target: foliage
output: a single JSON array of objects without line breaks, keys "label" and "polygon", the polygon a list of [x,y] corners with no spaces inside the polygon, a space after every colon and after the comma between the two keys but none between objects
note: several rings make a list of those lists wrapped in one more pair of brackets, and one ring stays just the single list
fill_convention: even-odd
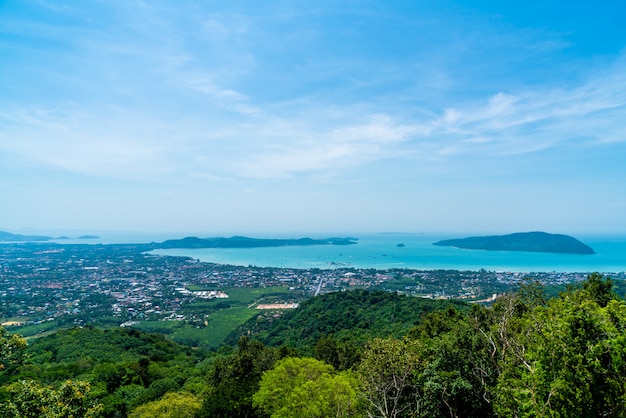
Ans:
[{"label": "foliage", "polygon": [[464,416],[569,417],[624,416],[626,396],[626,303],[614,294],[611,279],[592,273],[580,288],[567,290],[558,297],[546,301],[542,287],[537,282],[527,281],[519,286],[516,293],[502,297],[490,308],[475,306],[466,314],[450,309],[429,314],[404,340],[388,339],[375,339],[368,345],[358,369],[365,392],[370,403],[369,416],[390,416],[456,417]]},{"label": "foliage", "polygon": [[234,337],[250,333],[269,346],[288,345],[312,354],[310,348],[314,346],[318,340],[330,335],[340,340],[349,340],[364,343],[374,338],[391,336],[399,337],[405,334],[418,323],[427,312],[441,309],[452,303],[462,308],[468,305],[458,302],[437,301],[412,297],[379,291],[354,290],[345,292],[336,292],[318,296],[302,302],[298,309],[284,313],[282,317],[276,319],[261,321],[254,319],[245,324],[237,333],[230,336],[228,341],[232,342]]},{"label": "foliage", "polygon": [[[483,307],[476,305],[468,315],[461,316],[450,313],[445,316],[449,321],[444,327],[445,331],[433,333],[432,337],[421,340],[425,346],[425,366],[416,377],[415,384],[421,397],[421,405],[420,416],[436,417],[461,416],[474,416],[487,417],[494,416],[491,403],[491,390],[497,378],[497,362],[492,356],[491,347],[481,333],[482,319],[485,314]],[[433,332],[433,325],[428,328]]]},{"label": "foliage", "polygon": [[31,379],[35,379],[38,384],[58,386],[67,380],[81,380],[89,382],[91,387],[90,396],[98,400],[102,405],[102,415],[109,417],[123,417],[132,409],[144,403],[156,400],[167,392],[179,390],[188,380],[200,378],[201,374],[196,365],[207,353],[178,345],[161,335],[147,334],[136,330],[119,328],[107,330],[86,327],[61,331],[34,341],[27,349],[28,361],[19,367],[9,367],[0,380],[6,382],[0,393],[0,401],[11,396],[7,383]]},{"label": "foliage", "polygon": [[333,335],[329,335],[318,340],[314,348],[316,358],[325,362],[331,365],[337,370],[347,370],[351,368],[360,361],[361,348],[351,340],[338,340]]},{"label": "foliage", "polygon": [[571,417],[622,416],[626,413],[624,388],[626,384],[626,303],[611,292],[610,280],[598,275],[590,275],[581,289],[563,293],[560,298],[551,299],[546,306],[537,306],[530,310],[512,315],[507,324],[497,324],[503,337],[500,343],[503,356],[501,375],[496,390],[496,409],[502,415],[513,415],[523,417],[548,416]]},{"label": "foliage", "polygon": [[0,325],[0,371],[4,369],[7,364],[12,364],[19,363],[23,360],[24,354],[27,344],[24,338],[17,334],[10,334]]},{"label": "foliage", "polygon": [[201,409],[201,401],[195,396],[189,393],[182,393],[172,392],[164,395],[162,399],[155,401],[149,402],[137,408],[130,413],[128,418],[151,418],[155,417],[166,418],[192,418]]},{"label": "foliage", "polygon": [[88,382],[74,381],[67,380],[56,390],[49,387],[42,387],[34,381],[20,381],[12,385],[10,389],[12,396],[11,400],[0,406],[0,411],[3,417],[10,418],[49,418],[96,417],[102,409],[102,405],[96,405],[88,399],[90,388]]},{"label": "foliage", "polygon": [[144,333],[138,330],[126,328],[102,329],[86,327],[61,331],[34,341],[28,351],[32,357],[32,361],[36,363],[45,359],[45,363],[64,363],[75,362],[81,359],[89,358],[112,362],[136,360],[140,357],[146,357],[159,356],[161,352],[172,357],[181,354],[189,355],[193,352],[190,348],[178,345],[161,335]]},{"label": "foliage", "polygon": [[368,345],[358,369],[359,375],[368,404],[368,416],[393,417],[412,416],[419,413],[420,403],[416,388],[413,384],[414,377],[424,366],[423,347],[421,343],[407,339],[400,340],[392,338],[386,339],[374,339]]},{"label": "foliage", "polygon": [[277,362],[274,368],[265,372],[262,377],[259,389],[253,396],[253,405],[271,417],[291,417],[295,418],[314,417],[327,417],[332,416],[341,417],[356,416],[360,414],[359,407],[359,384],[353,375],[349,372],[338,373],[329,365],[321,361],[310,358],[298,358],[290,357]]},{"label": "foliage", "polygon": [[279,355],[277,350],[265,347],[262,343],[243,337],[239,341],[237,351],[231,355],[223,357],[219,357],[214,361],[213,366],[208,375],[208,388],[204,398],[200,417],[245,417],[256,416],[256,411],[252,404],[252,396],[258,389],[260,380],[263,372],[272,369]]}]

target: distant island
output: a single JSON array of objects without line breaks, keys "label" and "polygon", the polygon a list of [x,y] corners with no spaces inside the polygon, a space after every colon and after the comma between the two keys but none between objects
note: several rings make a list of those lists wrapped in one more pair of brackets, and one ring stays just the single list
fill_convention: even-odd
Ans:
[{"label": "distant island", "polygon": [[442,246],[450,246],[465,249],[475,249],[493,251],[513,251],[554,253],[567,254],[596,254],[593,249],[575,238],[567,235],[557,234],[551,234],[544,232],[526,232],[497,236],[486,236],[444,240],[433,243],[433,245]]},{"label": "distant island", "polygon": [[15,234],[4,231],[0,231],[0,242],[23,242],[44,241],[48,241],[54,239],[48,236],[34,235],[29,235]]},{"label": "distant island", "polygon": [[312,238],[289,239],[261,239],[238,236],[227,238],[222,237],[208,238],[187,237],[182,239],[167,240],[161,243],[154,244],[154,247],[163,249],[172,248],[248,248],[269,247],[292,246],[334,245],[350,245],[357,244],[357,239],[349,237],[341,238],[311,239]]},{"label": "distant island", "polygon": [[[4,231],[0,231],[0,242],[38,242],[56,240],[68,240],[72,238],[65,236],[54,237],[41,235],[31,235],[15,234]],[[78,239],[98,239],[101,237],[94,235],[84,235],[77,238]]]}]

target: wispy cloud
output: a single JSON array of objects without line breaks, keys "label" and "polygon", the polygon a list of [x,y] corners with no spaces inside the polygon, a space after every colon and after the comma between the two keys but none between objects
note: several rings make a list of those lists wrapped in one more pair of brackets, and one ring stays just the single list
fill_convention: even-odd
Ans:
[{"label": "wispy cloud", "polygon": [[221,122],[208,109],[207,120],[185,118],[162,121],[150,115],[150,109],[132,112],[109,107],[82,110],[77,106],[63,106],[56,109],[18,108],[0,114],[6,127],[0,131],[6,139],[11,135],[15,141],[2,140],[0,149],[51,167],[93,175],[115,177],[132,175],[149,176],[159,173],[184,173],[189,164],[208,165],[203,171],[205,177],[275,178],[297,174],[315,175],[325,171],[337,173],[380,159],[425,158],[436,156],[443,158],[468,157],[495,158],[499,156],[535,152],[554,147],[564,147],[584,141],[587,146],[626,141],[626,129],[622,122],[626,113],[626,78],[621,63],[608,72],[603,72],[581,85],[568,90],[542,90],[518,92],[499,92],[480,101],[474,100],[441,110],[431,118],[399,116],[390,109],[383,109],[375,103],[368,104],[369,115],[359,103],[324,113],[325,103],[308,102],[296,117],[284,118],[279,106],[258,104],[244,93],[220,87],[202,74],[186,74],[184,78],[187,87],[205,95],[213,107],[238,114],[239,118]]}]

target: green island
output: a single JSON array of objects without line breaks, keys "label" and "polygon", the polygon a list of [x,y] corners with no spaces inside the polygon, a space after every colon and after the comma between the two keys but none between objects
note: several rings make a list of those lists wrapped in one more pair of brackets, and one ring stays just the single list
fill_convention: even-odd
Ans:
[{"label": "green island", "polygon": [[159,244],[155,244],[155,248],[248,248],[269,247],[292,246],[333,245],[351,245],[356,244],[357,239],[349,237],[341,238],[311,239],[313,238],[287,239],[264,239],[252,238],[241,236],[234,236],[229,238],[221,237],[206,238],[190,237],[179,239],[167,240]]},{"label": "green island", "polygon": [[497,251],[514,251],[555,253],[566,254],[596,254],[593,249],[575,238],[567,235],[557,234],[552,234],[544,232],[526,232],[524,233],[516,233],[505,235],[471,237],[459,239],[452,239],[444,240],[433,243],[433,245],[442,246],[450,246],[465,249]]}]

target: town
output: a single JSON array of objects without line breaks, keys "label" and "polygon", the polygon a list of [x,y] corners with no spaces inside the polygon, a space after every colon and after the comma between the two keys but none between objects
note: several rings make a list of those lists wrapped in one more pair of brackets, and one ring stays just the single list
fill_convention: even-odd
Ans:
[{"label": "town", "polygon": [[[588,273],[464,271],[451,270],[367,269],[352,268],[316,269],[268,268],[223,265],[203,262],[185,257],[158,256],[148,253],[148,247],[141,244],[115,244],[103,245],[39,243],[0,244],[0,316],[3,325],[33,334],[66,326],[100,325],[113,326],[131,326],[142,321],[183,321],[201,326],[207,318],[200,309],[186,309],[203,301],[215,299],[215,306],[228,308],[231,289],[278,289],[272,296],[251,304],[248,308],[277,310],[297,307],[302,300],[319,294],[356,288],[376,289],[429,298],[453,298],[476,302],[489,302],[497,295],[510,290],[524,278],[536,279],[547,286],[578,282],[586,278]],[[615,279],[625,279],[622,273],[605,273]]]}]

